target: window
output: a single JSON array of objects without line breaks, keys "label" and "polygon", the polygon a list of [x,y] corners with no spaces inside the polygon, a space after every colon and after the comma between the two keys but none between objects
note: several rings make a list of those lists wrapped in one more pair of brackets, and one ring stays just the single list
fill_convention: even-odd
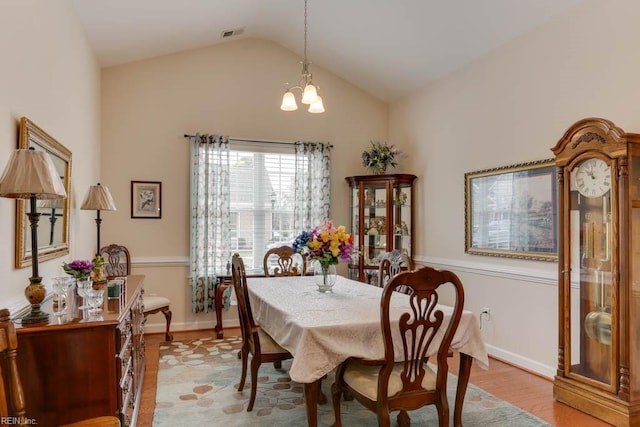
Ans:
[{"label": "window", "polygon": [[[229,165],[230,175],[230,207],[231,253],[237,252],[242,256],[247,270],[261,270],[264,255],[269,248],[292,243],[296,233],[293,227],[295,180],[295,155],[293,145],[270,144],[267,148],[253,145],[238,150],[231,144]],[[217,266],[216,271],[224,271],[225,267]]]},{"label": "window", "polygon": [[190,266],[193,295],[192,304],[194,313],[207,310],[211,305],[217,274],[229,274],[231,254],[237,252],[242,256],[247,272],[262,272],[263,255],[272,247],[291,244],[300,230],[314,226],[329,217],[330,185],[330,144],[298,141],[294,144],[257,142],[230,139],[224,136],[195,134],[192,138],[191,153],[191,211]]}]

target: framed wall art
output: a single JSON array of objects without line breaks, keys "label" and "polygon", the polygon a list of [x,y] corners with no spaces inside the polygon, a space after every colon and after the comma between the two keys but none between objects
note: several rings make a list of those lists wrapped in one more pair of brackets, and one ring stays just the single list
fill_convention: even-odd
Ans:
[{"label": "framed wall art", "polygon": [[131,181],[131,218],[148,218],[157,219],[161,218],[161,203],[162,201],[161,182],[155,181]]},{"label": "framed wall art", "polygon": [[557,261],[557,228],[556,169],[554,160],[550,159],[467,173],[465,175],[465,251],[470,254],[549,261]]}]

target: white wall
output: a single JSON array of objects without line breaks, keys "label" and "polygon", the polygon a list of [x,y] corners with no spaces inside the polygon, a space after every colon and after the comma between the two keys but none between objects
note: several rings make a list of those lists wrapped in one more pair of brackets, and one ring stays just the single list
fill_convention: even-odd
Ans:
[{"label": "white wall", "polygon": [[[95,242],[95,224],[89,214],[77,210],[89,184],[96,181],[100,174],[99,164],[100,124],[100,70],[89,47],[79,22],[68,1],[0,0],[0,55],[2,62],[0,69],[0,167],[3,171],[12,151],[17,148],[20,117],[26,116],[72,151],[71,230],[71,253],[69,257],[50,260],[40,264],[39,272],[48,286],[52,277],[63,275],[62,262],[68,261],[74,256],[88,258],[93,257]],[[0,295],[0,307],[21,308],[26,305],[24,290],[32,273],[31,267],[16,270],[14,266],[15,252],[15,200],[0,198],[0,275],[2,279]]]},{"label": "white wall", "polygon": [[468,66],[391,105],[390,110],[390,139],[411,155],[409,170],[417,174],[418,216],[417,258],[423,262],[451,269],[459,273],[465,285],[467,308],[479,313],[483,307],[491,307],[492,319],[483,329],[490,351],[494,354],[550,376],[555,373],[557,362],[557,263],[540,262],[467,255],[464,251],[464,173],[553,157],[550,149],[570,125],[582,118],[594,116],[608,118],[628,132],[640,132],[640,116],[637,105],[640,88],[640,58],[638,54],[640,3],[631,0],[593,1],[580,5],[568,14],[521,37]]},{"label": "white wall", "polygon": [[[215,133],[250,139],[292,141],[301,140],[332,142],[332,219],[339,224],[348,224],[348,186],[344,178],[350,175],[367,173],[360,163],[360,154],[372,140],[384,140],[387,134],[388,106],[313,64],[314,81],[320,86],[326,110],[323,114],[311,114],[302,108],[294,112],[283,112],[279,108],[285,82],[296,82],[300,77],[300,58],[272,42],[247,39],[105,69],[102,80],[102,184],[108,185],[119,211],[103,213],[102,244],[119,243],[128,247],[133,257],[133,272],[146,274],[145,288],[147,293],[158,293],[171,297],[173,316],[172,329],[179,330],[213,327],[214,314],[192,314],[187,262],[189,251],[189,145],[183,133]],[[162,219],[130,219],[130,184],[132,180],[162,181]],[[162,331],[164,318],[159,315],[148,318],[147,331]],[[226,324],[237,324],[237,313],[230,311],[225,313]]]}]

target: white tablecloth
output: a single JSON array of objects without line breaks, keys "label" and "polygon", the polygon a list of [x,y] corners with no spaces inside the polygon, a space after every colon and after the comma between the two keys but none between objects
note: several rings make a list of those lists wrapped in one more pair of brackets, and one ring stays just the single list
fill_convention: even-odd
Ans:
[{"label": "white tablecloth", "polygon": [[[289,374],[293,380],[302,383],[311,383],[328,373],[349,357],[380,359],[384,357],[383,339],[380,321],[380,309],[381,289],[339,276],[331,294],[318,293],[313,276],[293,277],[251,278],[247,280],[251,306],[255,321],[284,348],[294,355]],[[458,328],[451,345],[452,349],[472,356],[481,367],[488,368],[488,357],[476,317],[469,311],[464,311]],[[398,317],[401,310],[408,305],[408,296],[396,292],[391,299],[392,311]],[[432,346],[434,353],[441,340],[441,336],[435,338]],[[452,308],[441,305],[446,319]],[[395,354],[401,354],[401,347],[397,347]]]}]

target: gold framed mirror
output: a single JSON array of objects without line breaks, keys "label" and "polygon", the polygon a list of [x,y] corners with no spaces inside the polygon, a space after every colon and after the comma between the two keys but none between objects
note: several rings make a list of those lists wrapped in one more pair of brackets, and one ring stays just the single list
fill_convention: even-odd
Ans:
[{"label": "gold framed mirror", "polygon": [[557,227],[556,168],[553,158],[525,163],[466,173],[465,178],[465,252],[471,254],[557,262]]},{"label": "gold framed mirror", "polygon": [[[41,215],[38,225],[38,260],[43,261],[63,256],[69,254],[70,202],[70,197],[65,199],[55,200],[38,200],[38,211]],[[71,169],[72,152],[24,116],[20,119],[19,142],[18,148],[25,149],[32,148],[49,153],[63,183],[68,196],[70,195]],[[29,200],[16,200],[16,255],[15,264],[16,268],[23,268],[32,265],[31,234],[27,217]]]}]

